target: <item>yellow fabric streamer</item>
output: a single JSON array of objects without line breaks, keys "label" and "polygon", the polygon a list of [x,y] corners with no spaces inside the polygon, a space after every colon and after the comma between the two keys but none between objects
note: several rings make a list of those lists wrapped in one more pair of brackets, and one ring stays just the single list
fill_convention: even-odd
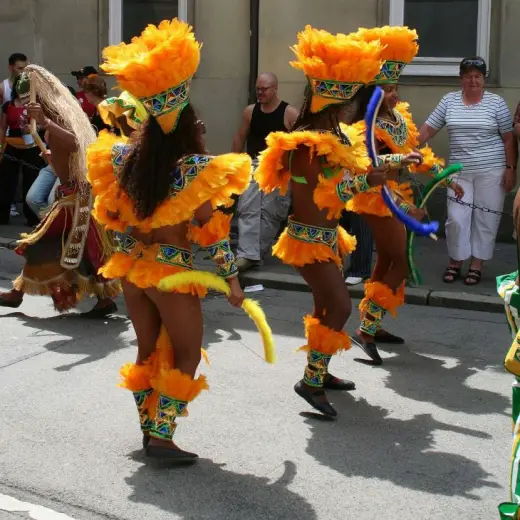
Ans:
[{"label": "yellow fabric streamer", "polygon": [[[187,284],[197,284],[222,293],[226,295],[230,295],[230,288],[226,281],[213,273],[198,271],[189,271],[165,277],[158,285],[158,289],[164,291],[173,291],[179,286],[183,286]],[[257,302],[250,299],[245,299],[241,307],[248,315],[256,325],[262,337],[264,348],[264,354],[266,362],[273,364],[276,360],[276,353],[271,329],[268,324],[265,314]]]}]

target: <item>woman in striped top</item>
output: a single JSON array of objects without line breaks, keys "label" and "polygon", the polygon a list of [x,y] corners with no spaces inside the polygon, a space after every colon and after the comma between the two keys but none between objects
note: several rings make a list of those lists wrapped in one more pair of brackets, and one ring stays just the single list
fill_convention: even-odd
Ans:
[{"label": "woman in striped top", "polygon": [[[445,95],[420,130],[420,142],[425,143],[446,125],[450,141],[450,163],[463,163],[464,168],[457,181],[463,187],[465,194],[461,201],[502,212],[505,193],[512,191],[516,183],[517,150],[513,130],[511,114],[503,98],[484,90],[484,84],[487,68],[484,60],[478,57],[464,59],[459,67],[463,90]],[[448,200],[448,218],[446,224],[447,247],[450,258],[444,277],[445,283],[453,283],[460,275],[463,262],[471,257],[470,267],[464,282],[467,285],[477,285],[481,279],[483,262],[492,258],[501,215],[486,212]]]}]

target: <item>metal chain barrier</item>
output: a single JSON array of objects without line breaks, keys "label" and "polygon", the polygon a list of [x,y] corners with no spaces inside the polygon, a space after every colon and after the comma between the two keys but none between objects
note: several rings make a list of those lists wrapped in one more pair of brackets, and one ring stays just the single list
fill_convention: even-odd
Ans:
[{"label": "metal chain barrier", "polygon": [[[447,199],[460,205],[471,208],[473,210],[478,210],[487,213],[513,218],[513,215],[511,213],[502,211],[494,210],[489,208],[478,206],[473,203],[466,202],[449,195],[445,195]],[[410,175],[408,178],[417,189],[421,192],[425,186],[422,182],[417,179],[415,175]],[[444,197],[443,193],[435,192],[432,195],[432,197]]]},{"label": "metal chain barrier", "polygon": [[[474,204],[460,200],[455,197],[447,195],[447,199],[460,205],[468,207],[473,210],[478,210],[484,212],[502,216],[513,217],[512,213],[494,210],[489,208],[478,206]],[[5,158],[5,159],[20,163],[22,166],[39,171],[41,168],[5,153],[1,157]],[[410,175],[408,178],[412,183],[420,192],[426,185],[417,179],[415,175]],[[442,193],[436,192],[431,196],[436,197],[445,197]]]},{"label": "metal chain barrier", "polygon": [[0,159],[4,158],[5,159],[15,162],[17,162],[23,166],[34,170],[38,170],[38,172],[41,168],[18,158],[5,153],[4,152],[1,156],[0,154]]}]

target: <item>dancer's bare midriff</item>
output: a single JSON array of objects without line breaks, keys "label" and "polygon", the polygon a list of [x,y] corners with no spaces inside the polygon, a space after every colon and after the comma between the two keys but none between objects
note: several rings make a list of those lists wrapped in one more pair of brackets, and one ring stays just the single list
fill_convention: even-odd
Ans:
[{"label": "dancer's bare midriff", "polygon": [[155,244],[166,244],[185,249],[190,249],[190,243],[187,236],[189,221],[171,226],[165,226],[145,233],[136,228],[132,229],[130,235],[144,245],[149,246]]}]

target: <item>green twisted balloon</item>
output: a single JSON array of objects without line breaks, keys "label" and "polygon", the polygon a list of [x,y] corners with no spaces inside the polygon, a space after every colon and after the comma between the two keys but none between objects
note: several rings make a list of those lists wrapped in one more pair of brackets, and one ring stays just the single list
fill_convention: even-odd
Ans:
[{"label": "green twisted balloon", "polygon": [[[446,179],[450,176],[461,171],[464,165],[458,163],[449,166],[436,175],[424,188],[421,193],[421,199],[420,204],[416,207],[423,209],[434,190]],[[411,279],[415,285],[420,285],[422,282],[422,278],[419,271],[415,265],[414,260],[414,246],[415,232],[408,232],[407,241],[407,258]]]}]

